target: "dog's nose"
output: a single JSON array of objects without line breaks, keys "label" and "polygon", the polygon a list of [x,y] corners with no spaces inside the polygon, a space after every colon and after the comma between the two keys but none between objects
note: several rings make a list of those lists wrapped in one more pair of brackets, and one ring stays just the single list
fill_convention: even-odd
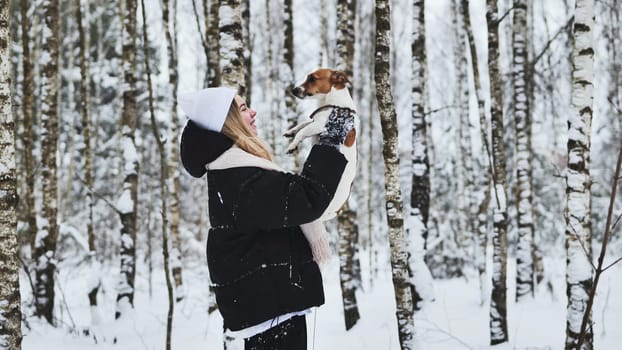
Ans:
[{"label": "dog's nose", "polygon": [[295,97],[302,98],[303,94],[303,89],[299,87],[292,87],[291,91],[290,91]]}]

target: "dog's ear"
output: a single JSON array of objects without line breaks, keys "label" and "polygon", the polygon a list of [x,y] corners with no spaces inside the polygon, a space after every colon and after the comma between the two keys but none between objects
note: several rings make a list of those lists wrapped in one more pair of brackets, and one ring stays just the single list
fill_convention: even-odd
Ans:
[{"label": "dog's ear", "polygon": [[344,72],[340,71],[333,70],[331,73],[330,80],[331,84],[335,86],[335,87],[339,89],[343,89],[349,81],[346,74]]}]

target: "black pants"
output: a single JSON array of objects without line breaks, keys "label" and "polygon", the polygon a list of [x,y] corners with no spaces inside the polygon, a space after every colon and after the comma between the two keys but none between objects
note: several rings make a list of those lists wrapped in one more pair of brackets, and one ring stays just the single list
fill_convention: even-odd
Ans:
[{"label": "black pants", "polygon": [[252,337],[245,339],[245,350],[307,350],[307,341],[305,316],[295,316],[280,324]]}]

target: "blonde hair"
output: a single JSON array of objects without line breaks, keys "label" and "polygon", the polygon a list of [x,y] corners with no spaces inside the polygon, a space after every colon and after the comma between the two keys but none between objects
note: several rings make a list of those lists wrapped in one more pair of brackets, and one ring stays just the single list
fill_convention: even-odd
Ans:
[{"label": "blonde hair", "polygon": [[264,141],[259,138],[245,121],[239,111],[239,107],[234,99],[233,100],[222,128],[222,133],[226,136],[233,140],[235,144],[243,150],[259,157],[269,160],[273,160],[269,150]]}]

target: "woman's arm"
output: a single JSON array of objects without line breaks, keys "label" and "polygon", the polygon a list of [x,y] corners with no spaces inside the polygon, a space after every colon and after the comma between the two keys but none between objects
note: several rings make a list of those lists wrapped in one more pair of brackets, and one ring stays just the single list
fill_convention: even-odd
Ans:
[{"label": "woman's arm", "polygon": [[258,173],[240,186],[239,195],[233,207],[234,225],[242,231],[250,231],[258,229],[266,230],[299,225],[310,222],[320,217],[329,204],[334,195],[347,161],[343,155],[334,147],[323,145],[317,145],[312,148],[300,175],[264,170]]}]

